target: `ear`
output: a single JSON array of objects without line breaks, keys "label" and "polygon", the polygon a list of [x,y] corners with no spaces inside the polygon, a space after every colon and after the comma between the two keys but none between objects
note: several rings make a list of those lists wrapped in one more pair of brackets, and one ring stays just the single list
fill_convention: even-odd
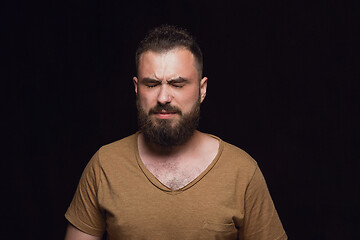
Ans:
[{"label": "ear", "polygon": [[138,92],[138,81],[137,77],[133,77],[133,82],[136,95]]},{"label": "ear", "polygon": [[200,84],[200,102],[202,103],[205,98],[207,89],[207,81],[208,79],[209,78],[205,77],[201,79]]}]

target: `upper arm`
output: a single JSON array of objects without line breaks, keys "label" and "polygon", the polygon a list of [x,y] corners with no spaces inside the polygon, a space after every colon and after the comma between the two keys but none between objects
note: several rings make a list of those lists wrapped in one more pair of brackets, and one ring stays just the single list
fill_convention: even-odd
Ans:
[{"label": "upper arm", "polygon": [[74,226],[82,231],[86,232],[90,234],[100,236],[104,233],[105,229],[105,218],[104,213],[101,208],[98,199],[98,188],[100,181],[100,171],[99,156],[98,151],[90,161],[84,170],[72,201],[66,213],[65,214],[65,218]]},{"label": "upper arm", "polygon": [[257,168],[248,186],[246,191],[245,202],[245,209],[244,226],[242,230],[245,239],[262,239],[260,240],[269,239],[287,239],[286,234],[283,228],[280,220],[272,200],[269,192],[264,178],[259,168]]},{"label": "upper arm", "polygon": [[93,236],[83,232],[73,226],[74,225],[68,224],[67,230],[66,231],[65,240],[100,240],[103,238],[100,236]]}]

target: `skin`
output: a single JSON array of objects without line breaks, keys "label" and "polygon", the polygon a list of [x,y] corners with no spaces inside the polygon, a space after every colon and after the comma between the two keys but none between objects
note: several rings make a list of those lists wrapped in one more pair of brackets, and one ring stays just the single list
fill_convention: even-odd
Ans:
[{"label": "skin", "polygon": [[[142,54],[139,62],[138,77],[133,78],[136,94],[138,94],[142,108],[147,112],[158,103],[162,105],[170,104],[179,108],[182,112],[187,113],[189,112],[198,98],[199,90],[199,82],[197,69],[195,67],[195,62],[194,57],[191,52],[183,48],[177,48],[164,53],[157,53],[152,51],[148,51]],[[204,99],[206,94],[207,78],[205,77],[200,80],[200,87],[201,103]],[[173,119],[178,120],[179,116],[178,115],[165,112],[154,115],[153,117],[164,119]]]},{"label": "skin", "polygon": [[[169,104],[178,108],[184,113],[189,113],[195,103],[199,98],[199,89],[200,91],[200,102],[203,102],[206,95],[207,83],[206,76],[199,81],[199,75],[195,65],[195,58],[191,52],[184,48],[176,48],[166,52],[156,53],[158,52],[148,51],[142,54],[139,62],[138,73],[138,78],[134,76],[133,80],[136,94],[138,95],[141,107],[148,113],[150,109],[158,104],[162,105]],[[165,148],[143,141],[143,138],[140,134],[139,141],[140,145],[151,149],[152,152],[170,156],[179,152],[184,152],[185,145],[169,148]],[[172,121],[173,125],[179,120],[181,116],[170,112],[161,112],[156,114],[152,114],[150,118],[168,119]],[[196,130],[194,136],[200,134]],[[192,142],[190,138],[189,143]]]},{"label": "skin", "polygon": [[65,240],[101,240],[102,238],[103,237],[98,237],[90,235],[81,231],[73,226],[74,225],[68,224],[67,231],[66,230]]}]

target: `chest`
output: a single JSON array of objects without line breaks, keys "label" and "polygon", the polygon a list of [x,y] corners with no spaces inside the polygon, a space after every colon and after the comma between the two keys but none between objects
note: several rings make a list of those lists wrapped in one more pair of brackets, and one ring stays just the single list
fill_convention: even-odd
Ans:
[{"label": "chest", "polygon": [[[239,226],[243,217],[241,206],[237,206],[233,200],[239,192],[237,191],[228,191],[225,186],[234,185],[232,182],[223,182],[219,187],[217,182],[203,182],[200,187],[196,185],[189,189],[178,194],[174,194],[162,192],[145,182],[143,184],[136,179],[133,181],[127,181],[126,184],[130,182],[136,187],[124,189],[116,192],[116,197],[113,197],[115,191],[101,191],[101,195],[106,195],[101,202],[102,208],[105,210],[107,231],[111,239],[202,239],[206,240],[215,239],[236,239]],[[214,195],[212,191],[216,191],[219,194]],[[237,199],[244,199],[240,197]]]},{"label": "chest", "polygon": [[206,168],[210,164],[199,164],[185,165],[178,163],[171,162],[167,163],[149,163],[145,164],[146,168],[164,185],[168,187],[173,190],[179,189],[185,186],[191,182],[199,176]]}]

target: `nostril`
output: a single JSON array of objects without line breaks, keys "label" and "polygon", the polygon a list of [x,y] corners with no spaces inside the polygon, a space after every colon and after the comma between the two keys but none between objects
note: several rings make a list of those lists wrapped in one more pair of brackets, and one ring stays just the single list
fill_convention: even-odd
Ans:
[{"label": "nostril", "polygon": [[161,103],[166,103],[171,102],[172,98],[170,94],[169,94],[165,88],[166,87],[162,87],[160,90],[158,97],[158,102]]},{"label": "nostril", "polygon": [[163,96],[159,96],[158,101],[159,103],[163,104],[171,102],[172,99],[170,95],[161,95]]}]

